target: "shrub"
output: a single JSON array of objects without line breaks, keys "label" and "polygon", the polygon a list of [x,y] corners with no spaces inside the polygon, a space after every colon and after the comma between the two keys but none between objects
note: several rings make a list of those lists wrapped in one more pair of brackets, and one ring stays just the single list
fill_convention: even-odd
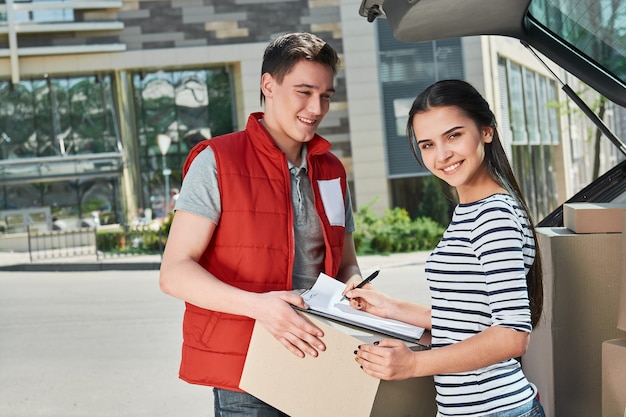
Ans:
[{"label": "shrub", "polygon": [[[361,255],[432,250],[440,240],[445,228],[435,221],[427,217],[411,218],[406,210],[402,208],[387,209],[382,216],[378,217],[368,205],[359,209],[354,216],[356,230],[353,235],[357,254]],[[122,254],[161,253],[165,245],[173,217],[172,212],[162,221],[122,228],[108,229],[101,228],[97,232],[97,247],[100,252],[112,254]]]},{"label": "shrub", "polygon": [[356,232],[353,234],[358,255],[378,253],[409,252],[413,251],[432,250],[440,240],[445,228],[430,218],[422,217],[415,219],[411,219],[406,209],[400,208],[388,209],[379,219],[368,206],[360,209],[355,215]]},{"label": "shrub", "polygon": [[153,254],[162,253],[167,236],[165,230],[169,230],[169,225],[162,224],[158,222],[130,227],[121,227],[113,229],[99,229],[96,234],[97,244],[97,250],[105,254]]}]

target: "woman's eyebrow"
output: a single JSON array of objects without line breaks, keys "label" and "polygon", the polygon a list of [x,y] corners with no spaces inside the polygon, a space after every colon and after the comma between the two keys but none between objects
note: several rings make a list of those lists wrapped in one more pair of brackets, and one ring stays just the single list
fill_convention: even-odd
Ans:
[{"label": "woman's eyebrow", "polygon": [[[445,131],[440,135],[443,136],[444,136],[453,132],[458,129],[460,129],[464,127],[462,126],[455,126]],[[432,139],[422,139],[418,140],[416,139],[417,146],[424,142],[432,141]]]},{"label": "woman's eyebrow", "polygon": [[464,127],[462,126],[456,126],[449,129],[442,133],[442,136],[450,133],[458,129],[460,129]]}]

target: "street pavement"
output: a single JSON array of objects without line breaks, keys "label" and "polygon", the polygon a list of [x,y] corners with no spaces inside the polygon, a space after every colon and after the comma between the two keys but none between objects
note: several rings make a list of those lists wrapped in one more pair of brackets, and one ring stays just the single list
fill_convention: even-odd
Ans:
[{"label": "street pavement", "polygon": [[[0,417],[213,417],[211,388],[188,384],[178,379],[183,302],[163,294],[158,287],[159,256],[138,256],[97,260],[93,256],[55,259],[51,261],[30,263],[28,254],[0,252]],[[373,284],[379,289],[395,296],[429,304],[428,290],[424,277],[425,252],[401,254],[364,256],[358,258],[364,276],[379,267],[382,271]]]}]

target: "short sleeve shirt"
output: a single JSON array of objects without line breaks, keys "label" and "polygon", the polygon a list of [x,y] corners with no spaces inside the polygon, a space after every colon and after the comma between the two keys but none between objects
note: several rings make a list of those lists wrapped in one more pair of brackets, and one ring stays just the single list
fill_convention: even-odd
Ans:
[{"label": "short sleeve shirt", "polygon": [[[302,152],[303,163],[300,167],[296,167],[286,161],[290,170],[292,203],[294,214],[295,254],[293,272],[293,288],[311,288],[318,275],[324,268],[324,259],[325,249],[322,232],[322,227],[313,202],[313,192],[307,172],[306,159],[306,144]],[[182,185],[175,209],[192,213],[206,218],[218,225],[221,215],[221,200],[219,192],[217,168],[212,148],[206,147],[192,162]],[[355,230],[350,193],[348,187],[345,199],[346,233],[353,233]]]}]

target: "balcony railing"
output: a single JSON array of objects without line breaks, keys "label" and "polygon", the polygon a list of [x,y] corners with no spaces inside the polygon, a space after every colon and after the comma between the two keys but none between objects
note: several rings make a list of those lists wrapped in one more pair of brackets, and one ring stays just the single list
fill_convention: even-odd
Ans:
[{"label": "balcony railing", "polygon": [[97,21],[74,21],[74,10],[113,10],[122,8],[122,1],[117,0],[99,1],[82,1],[78,0],[34,2],[28,1],[5,0],[5,4],[0,4],[0,34],[8,34],[8,48],[0,48],[0,57],[10,57],[12,80],[14,84],[20,81],[19,56],[35,56],[67,54],[115,52],[124,51],[127,47],[122,43],[102,43],[75,45],[50,45],[19,47],[19,35],[28,34],[48,34],[64,32],[73,33],[84,32],[121,31],[124,27],[123,22],[115,20]]}]

